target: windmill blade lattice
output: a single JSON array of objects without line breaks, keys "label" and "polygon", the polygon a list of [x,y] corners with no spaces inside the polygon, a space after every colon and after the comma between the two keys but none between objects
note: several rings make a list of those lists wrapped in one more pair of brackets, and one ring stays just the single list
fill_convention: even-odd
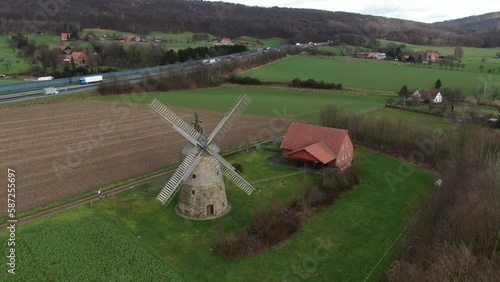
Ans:
[{"label": "windmill blade lattice", "polygon": [[209,145],[213,140],[215,143],[219,143],[229,129],[249,104],[251,100],[244,94],[239,97],[239,98],[224,117],[213,131],[208,138],[208,143]]},{"label": "windmill blade lattice", "polygon": [[173,127],[178,132],[194,144],[203,145],[198,141],[201,139],[202,135],[198,132],[190,125],[184,121],[179,117],[171,110],[156,99],[154,99],[148,106],[158,114],[165,120],[169,122]]},{"label": "windmill blade lattice", "polygon": [[164,205],[168,204],[182,184],[194,169],[198,163],[200,159],[203,152],[201,149],[198,153],[194,153],[187,155],[157,197],[158,200]]},{"label": "windmill blade lattice", "polygon": [[221,169],[222,173],[229,179],[238,187],[242,190],[249,195],[256,190],[253,186],[237,173],[235,168],[218,154],[214,154],[210,153],[212,154],[212,158],[210,161],[211,164]]}]

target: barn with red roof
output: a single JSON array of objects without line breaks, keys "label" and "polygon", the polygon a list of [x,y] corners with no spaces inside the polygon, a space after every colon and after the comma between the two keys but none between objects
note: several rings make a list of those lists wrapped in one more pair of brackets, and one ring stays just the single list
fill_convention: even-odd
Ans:
[{"label": "barn with red roof", "polygon": [[293,122],[288,129],[281,146],[283,157],[295,161],[302,161],[311,162],[325,166],[337,167],[343,170],[352,165],[354,145],[351,137],[348,131],[343,129],[332,128],[312,125],[301,123]]}]

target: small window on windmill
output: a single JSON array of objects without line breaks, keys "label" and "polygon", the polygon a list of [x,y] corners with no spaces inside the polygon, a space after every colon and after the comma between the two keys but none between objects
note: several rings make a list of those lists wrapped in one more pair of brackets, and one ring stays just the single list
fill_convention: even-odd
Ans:
[{"label": "small window on windmill", "polygon": [[219,189],[220,187],[220,191],[222,191],[222,186],[220,184]]},{"label": "small window on windmill", "polygon": [[219,175],[219,171],[217,171],[217,175]]},{"label": "small window on windmill", "polygon": [[196,174],[193,174],[192,177],[194,179],[196,179]]},{"label": "small window on windmill", "polygon": [[192,190],[192,195],[195,195],[195,190]]}]

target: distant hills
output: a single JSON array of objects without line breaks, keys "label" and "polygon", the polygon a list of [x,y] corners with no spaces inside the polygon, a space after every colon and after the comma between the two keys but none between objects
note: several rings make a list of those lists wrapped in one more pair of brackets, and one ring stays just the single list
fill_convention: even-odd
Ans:
[{"label": "distant hills", "polygon": [[139,33],[156,30],[175,32],[189,31],[210,33],[217,36],[237,37],[244,35],[262,38],[273,37],[282,37],[294,42],[333,40],[353,45],[362,38],[383,38],[416,44],[489,47],[500,46],[499,17],[499,13],[495,13],[432,24],[344,12],[334,12],[306,9],[252,7],[231,3],[178,0],[57,0],[49,1],[27,0],[0,0],[0,32],[62,32],[74,29],[87,28],[113,29]]},{"label": "distant hills", "polygon": [[484,33],[489,32],[496,32],[500,31],[500,12],[494,12],[476,16],[472,16],[458,19],[435,23],[435,25],[440,26],[453,30],[463,30],[471,32],[480,32]]}]

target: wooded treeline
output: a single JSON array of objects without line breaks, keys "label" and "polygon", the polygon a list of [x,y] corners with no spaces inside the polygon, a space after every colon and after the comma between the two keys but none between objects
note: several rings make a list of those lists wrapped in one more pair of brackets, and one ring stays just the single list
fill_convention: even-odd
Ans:
[{"label": "wooded treeline", "polygon": [[500,45],[500,32],[481,33],[458,29],[454,26],[428,24],[410,21],[342,12],[333,12],[307,9],[273,8],[252,7],[236,4],[213,2],[174,0],[112,0],[108,1],[86,0],[55,0],[44,2],[30,0],[24,1],[0,0],[0,20],[0,32],[70,32],[75,29],[88,28],[114,29],[138,33],[146,33],[153,30],[175,32],[189,31],[210,33],[216,36],[236,37],[246,35],[260,38],[281,37],[289,39],[293,42],[324,41],[331,40],[352,44],[356,38],[385,38],[392,40],[417,44],[490,47]]},{"label": "wooded treeline", "polygon": [[[454,130],[421,128],[401,121],[396,121],[385,118],[374,119],[366,116],[340,113],[334,106],[329,106],[322,113],[320,118],[322,125],[348,129],[356,142],[380,151],[404,158],[413,163],[429,167],[436,171],[442,180],[442,185],[431,185],[429,196],[423,199],[406,235],[406,241],[402,250],[386,272],[386,281],[496,281],[500,275],[500,215],[500,144],[500,134],[498,130],[465,124],[459,125]],[[413,173],[414,168],[407,164],[402,164],[397,171],[388,171],[384,173],[389,188],[393,189],[399,185],[403,185],[407,177]]]}]

